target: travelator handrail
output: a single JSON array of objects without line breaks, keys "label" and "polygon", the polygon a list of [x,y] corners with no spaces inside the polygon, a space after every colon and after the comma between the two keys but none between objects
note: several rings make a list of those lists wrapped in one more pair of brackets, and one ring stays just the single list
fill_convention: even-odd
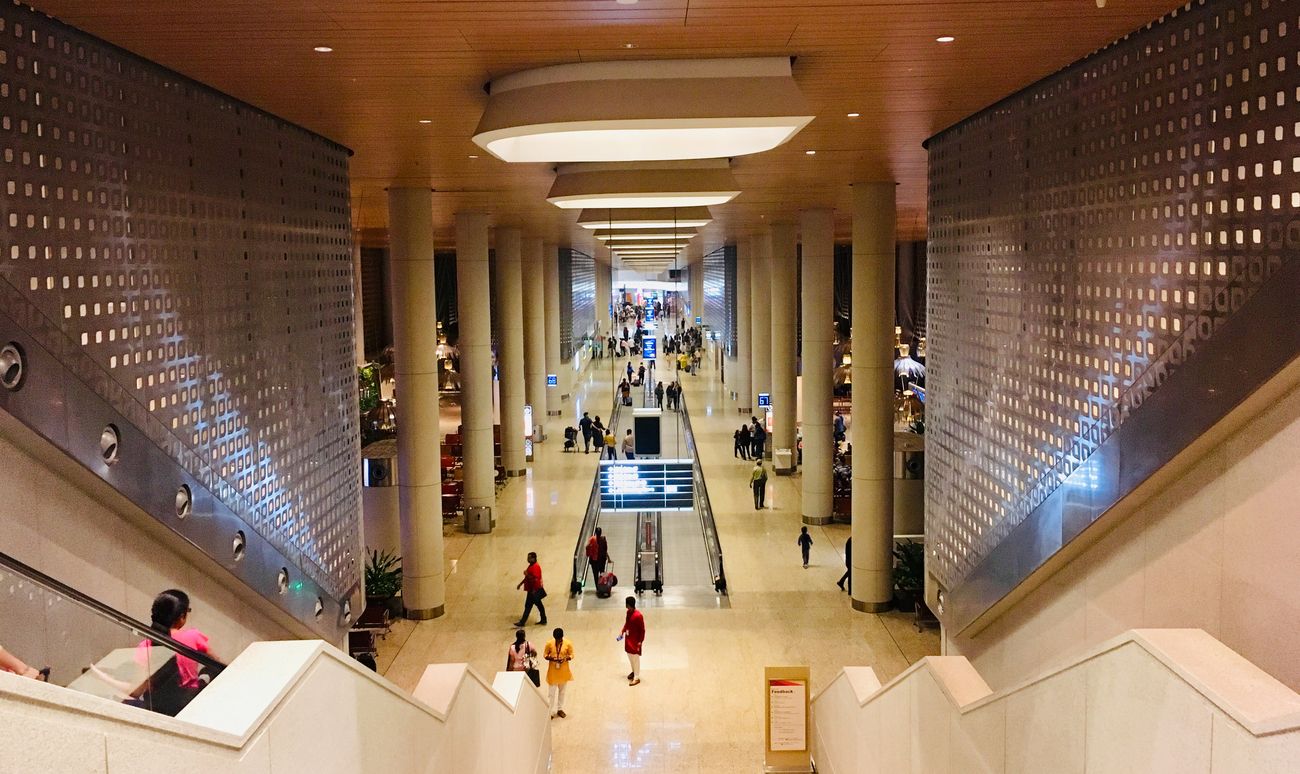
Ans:
[{"label": "travelator handrail", "polygon": [[719,593],[727,594],[727,585],[722,552],[715,519],[712,512],[699,454],[696,449],[694,436],[689,417],[684,394],[678,394],[678,410],[681,416],[688,449],[692,456],[693,490],[695,505],[701,524],[707,557],[715,590]]},{"label": "travelator handrail", "polygon": [[214,676],[224,669],[225,665],[208,655],[195,650],[165,634],[46,574],[0,551],[0,566],[20,576],[53,594],[95,614],[130,632],[133,636],[138,636],[193,660],[205,667]]},{"label": "travelator handrail", "polygon": [[[570,595],[576,595],[582,592],[588,564],[586,553],[587,542],[594,533],[600,513],[600,460],[598,464],[582,525],[574,552],[570,588]],[[607,428],[617,428],[622,405],[621,397],[615,384],[615,396]],[[615,435],[615,444],[619,444],[619,439]]]}]

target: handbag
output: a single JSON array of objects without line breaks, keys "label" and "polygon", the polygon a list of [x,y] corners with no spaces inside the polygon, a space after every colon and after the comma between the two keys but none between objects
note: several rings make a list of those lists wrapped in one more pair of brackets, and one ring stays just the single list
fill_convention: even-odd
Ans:
[{"label": "handbag", "polygon": [[536,594],[536,599],[540,600],[546,598],[547,593],[543,586],[542,588],[539,588]]},{"label": "handbag", "polygon": [[525,661],[525,672],[528,678],[533,682],[536,687],[540,687],[540,673],[536,665],[535,652],[530,651]]}]

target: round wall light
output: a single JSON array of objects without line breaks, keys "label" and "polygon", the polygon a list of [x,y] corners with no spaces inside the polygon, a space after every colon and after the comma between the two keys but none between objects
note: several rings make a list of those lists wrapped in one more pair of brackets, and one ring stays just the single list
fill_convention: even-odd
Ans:
[{"label": "round wall light", "polygon": [[118,461],[120,449],[120,432],[115,425],[109,424],[102,429],[100,440],[100,446],[101,458],[107,465],[111,465]]},{"label": "round wall light", "polygon": [[9,342],[0,349],[0,382],[6,390],[15,391],[21,387],[25,374],[26,365],[24,352],[16,342]]},{"label": "round wall light", "polygon": [[190,515],[192,508],[192,492],[189,486],[183,484],[178,489],[175,496],[175,513],[178,518],[183,519]]}]

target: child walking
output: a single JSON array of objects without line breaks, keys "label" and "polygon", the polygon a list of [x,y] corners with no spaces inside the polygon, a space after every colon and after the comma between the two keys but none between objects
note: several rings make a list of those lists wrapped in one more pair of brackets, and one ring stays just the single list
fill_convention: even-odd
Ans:
[{"label": "child walking", "polygon": [[810,549],[813,542],[806,526],[801,527],[801,532],[797,540],[801,550],[803,563],[803,568],[807,569],[809,565]]}]

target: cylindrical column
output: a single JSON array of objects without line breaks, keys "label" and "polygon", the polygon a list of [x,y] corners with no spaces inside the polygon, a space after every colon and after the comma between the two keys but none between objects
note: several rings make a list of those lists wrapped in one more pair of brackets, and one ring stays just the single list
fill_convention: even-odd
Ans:
[{"label": "cylindrical column", "polygon": [[803,467],[802,472],[802,515],[804,524],[818,525],[831,523],[832,517],[833,451],[834,447],[831,404],[833,387],[832,345],[833,341],[834,235],[833,210],[815,209],[801,212],[802,256],[802,346],[801,350]]},{"label": "cylindrical column", "polygon": [[562,403],[568,398],[567,390],[566,367],[560,351],[560,293],[558,251],[556,243],[543,243],[543,276],[545,296],[546,373],[557,377],[557,384],[554,388],[548,387],[548,416],[561,416],[563,411]]},{"label": "cylindrical column", "polygon": [[523,299],[521,265],[521,231],[517,228],[501,228],[496,231],[496,304],[502,313],[498,315],[499,345],[498,356],[502,457],[507,476],[521,476],[525,471],[524,437],[527,431],[524,425],[525,376],[523,332]]},{"label": "cylindrical column", "polygon": [[893,495],[893,359],[895,236],[895,184],[891,182],[853,184],[852,389],[853,453],[852,464],[852,607],[857,610],[876,613],[892,605]]},{"label": "cylindrical column", "polygon": [[735,368],[730,370],[731,385],[735,395],[738,413],[747,417],[752,413],[753,403],[751,384],[751,279],[752,245],[749,240],[741,239],[736,244],[736,286],[734,290],[736,322],[736,337]]},{"label": "cylindrical column", "polygon": [[390,189],[388,197],[394,346],[398,418],[398,476],[403,585],[402,596],[406,617],[417,619],[435,618],[444,614],[445,590],[443,571],[444,555],[442,531],[438,372],[432,198],[429,188]]},{"label": "cylindrical column", "polygon": [[[770,261],[771,249],[770,236],[766,232],[751,239],[752,250],[751,277],[752,300],[751,311],[751,390],[754,395],[754,408],[758,410],[757,396],[761,393],[771,394],[771,324]],[[771,442],[766,447],[771,449]]]},{"label": "cylindrical column", "polygon": [[488,261],[488,237],[489,219],[487,213],[464,212],[456,214],[456,262],[459,332],[457,347],[459,352],[462,413],[461,430],[463,450],[464,502],[466,507],[493,507],[495,503],[495,479],[493,423],[493,377],[491,341],[490,304],[483,302],[490,297],[490,275]]},{"label": "cylindrical column", "polygon": [[797,467],[796,437],[797,407],[796,347],[797,313],[797,229],[794,223],[780,223],[771,225],[771,350],[773,426],[772,439],[773,453],[778,449],[792,450],[790,467],[778,472],[789,472]]},{"label": "cylindrical column", "polygon": [[353,282],[355,357],[358,366],[365,365],[367,361],[365,349],[365,335],[363,309],[363,297],[361,247],[359,239],[354,239],[352,255],[353,271]]},{"label": "cylindrical column", "polygon": [[542,243],[540,239],[530,236],[523,240],[521,248],[521,272],[530,279],[523,284],[523,295],[525,302],[521,311],[525,324],[525,359],[527,400],[532,409],[532,420],[534,427],[534,443],[540,443],[544,436],[545,419],[548,414],[548,394],[546,384],[547,365],[546,359],[545,304],[544,283],[536,280],[542,271]]}]

